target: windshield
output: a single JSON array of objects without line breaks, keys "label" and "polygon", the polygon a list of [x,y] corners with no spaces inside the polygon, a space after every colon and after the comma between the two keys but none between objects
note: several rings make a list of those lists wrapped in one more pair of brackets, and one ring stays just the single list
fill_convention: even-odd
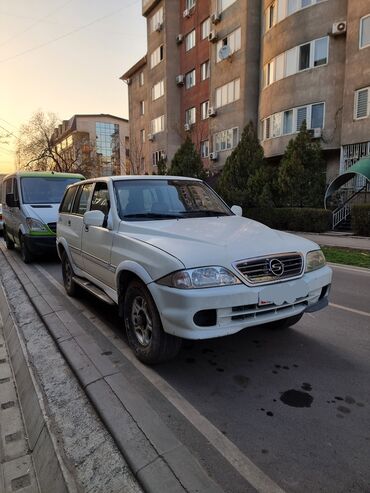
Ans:
[{"label": "windshield", "polygon": [[230,210],[207,185],[201,182],[186,180],[146,180],[129,180],[115,181],[114,184],[120,218],[126,221],[171,219],[232,215]]},{"label": "windshield", "polygon": [[56,177],[50,176],[52,177],[21,177],[21,187],[22,199],[24,204],[59,204],[63,196],[65,190],[67,186],[80,180],[76,177],[66,178]]}]

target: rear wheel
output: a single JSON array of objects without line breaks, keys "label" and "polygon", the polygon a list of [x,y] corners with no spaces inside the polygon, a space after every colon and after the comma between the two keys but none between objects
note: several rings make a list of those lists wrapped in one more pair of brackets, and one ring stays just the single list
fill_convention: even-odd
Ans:
[{"label": "rear wheel", "polygon": [[271,329],[285,329],[290,327],[296,324],[300,321],[303,316],[304,312],[300,314],[296,315],[288,318],[264,324],[264,327]]},{"label": "rear wheel", "polygon": [[69,296],[73,297],[77,296],[79,291],[79,287],[73,279],[74,273],[70,262],[68,257],[66,253],[63,253],[62,258],[62,273],[64,285],[65,290]]},{"label": "rear wheel", "polygon": [[131,282],[126,292],[124,303],[124,317],[126,330],[129,344],[138,359],[147,364],[154,364],[166,361],[175,357],[178,353],[181,347],[182,343],[181,339],[164,332],[158,311],[150,294],[145,285],[136,280]]},{"label": "rear wheel", "polygon": [[4,226],[4,228],[3,232],[6,245],[7,249],[9,250],[13,250],[15,245],[14,244],[14,243],[10,238],[8,235],[6,228]]},{"label": "rear wheel", "polygon": [[24,239],[23,235],[20,235],[19,239],[20,245],[20,247],[21,257],[24,262],[24,263],[28,264],[28,263],[32,262],[33,258],[31,253]]}]

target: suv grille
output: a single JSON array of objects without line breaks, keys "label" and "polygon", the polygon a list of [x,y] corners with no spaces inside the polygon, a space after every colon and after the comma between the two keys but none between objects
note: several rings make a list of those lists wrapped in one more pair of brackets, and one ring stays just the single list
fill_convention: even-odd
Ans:
[{"label": "suv grille", "polygon": [[288,253],[286,254],[280,254],[240,261],[234,264],[237,270],[245,277],[247,281],[253,284],[267,283],[300,276],[303,270],[303,256],[299,253]]},{"label": "suv grille", "polygon": [[56,229],[57,225],[56,222],[52,222],[54,223],[49,223],[47,224],[49,228],[52,232],[56,233]]}]

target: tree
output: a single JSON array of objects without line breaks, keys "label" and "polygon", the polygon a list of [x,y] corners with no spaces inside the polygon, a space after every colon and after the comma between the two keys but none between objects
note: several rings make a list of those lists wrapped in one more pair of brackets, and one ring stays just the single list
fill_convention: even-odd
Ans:
[{"label": "tree", "polygon": [[218,182],[218,190],[226,202],[230,204],[239,204],[245,207],[265,206],[273,203],[273,196],[271,186],[272,181],[270,176],[273,172],[273,168],[265,164],[263,149],[259,142],[256,130],[251,121],[244,129],[239,143],[227,159]]},{"label": "tree", "polygon": [[289,142],[281,162],[278,178],[279,187],[284,196],[285,205],[292,207],[323,207],[323,202],[325,190],[325,160],[323,159],[322,150],[320,143],[312,140],[311,134],[306,127],[306,123],[304,122],[297,136]]},{"label": "tree", "polygon": [[157,174],[160,175],[166,175],[167,173],[167,159],[162,156],[161,157],[157,163]]},{"label": "tree", "polygon": [[206,175],[199,152],[197,152],[194,144],[188,135],[184,142],[181,146],[177,151],[173,158],[168,174],[176,176],[186,176],[196,178],[205,179]]}]

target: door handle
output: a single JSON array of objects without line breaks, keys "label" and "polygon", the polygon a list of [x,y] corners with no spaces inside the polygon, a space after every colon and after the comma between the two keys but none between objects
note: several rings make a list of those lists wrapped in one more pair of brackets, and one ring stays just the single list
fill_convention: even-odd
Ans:
[{"label": "door handle", "polygon": [[89,230],[89,226],[87,225],[85,225],[85,232],[88,232]]},{"label": "door handle", "polygon": [[69,219],[67,224],[69,225],[67,226],[71,226],[71,221]]}]

